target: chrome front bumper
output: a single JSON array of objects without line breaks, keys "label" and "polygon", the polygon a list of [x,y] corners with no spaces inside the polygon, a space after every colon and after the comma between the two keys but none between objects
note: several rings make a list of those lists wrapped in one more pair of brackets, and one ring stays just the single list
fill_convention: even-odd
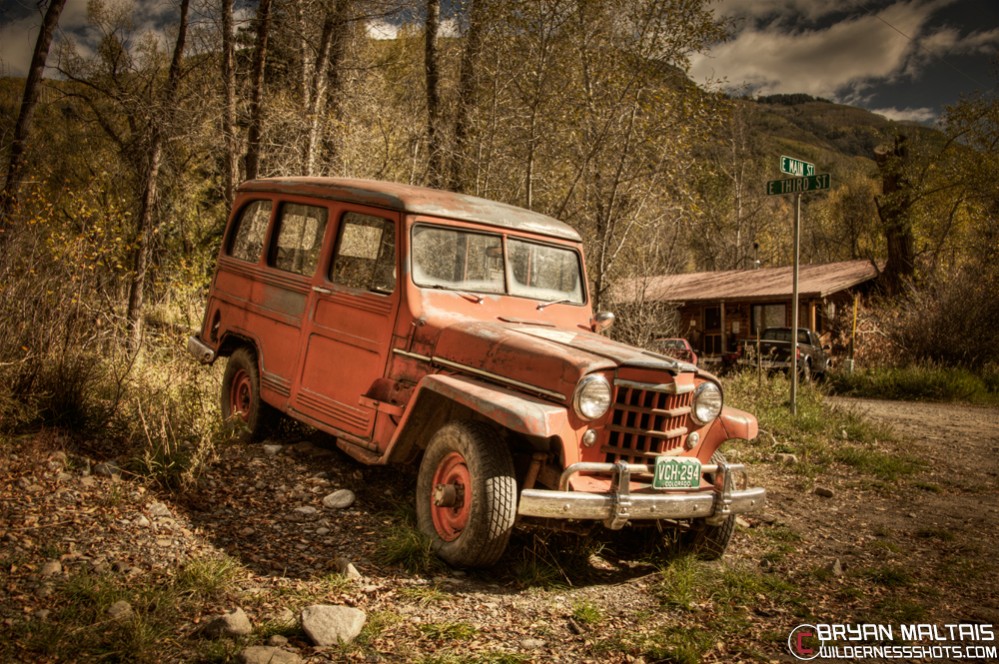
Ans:
[{"label": "chrome front bumper", "polygon": [[[766,491],[762,488],[735,488],[735,475],[740,474],[748,485],[748,478],[743,464],[702,465],[702,472],[715,475],[714,490],[677,490],[652,493],[632,493],[630,489],[631,474],[651,474],[653,469],[650,465],[619,463],[578,463],[570,466],[562,473],[559,490],[526,489],[521,492],[518,511],[519,516],[585,520],[603,520],[606,527],[616,530],[635,520],[682,519],[705,518],[711,523],[719,523],[730,515],[758,510],[764,506]],[[593,493],[567,490],[569,478],[579,472],[610,474],[612,478],[612,489],[606,493]]]},{"label": "chrome front bumper", "polygon": [[215,351],[204,343],[196,336],[192,336],[188,338],[187,348],[188,352],[194,356],[200,363],[209,364],[215,359]]}]

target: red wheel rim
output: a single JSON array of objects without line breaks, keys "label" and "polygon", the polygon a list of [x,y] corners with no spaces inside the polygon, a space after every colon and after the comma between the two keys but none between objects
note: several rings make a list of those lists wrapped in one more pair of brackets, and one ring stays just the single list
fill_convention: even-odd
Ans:
[{"label": "red wheel rim", "polygon": [[468,523],[472,502],[471,477],[464,458],[459,452],[451,452],[440,461],[434,473],[429,499],[431,516],[436,532],[441,539],[448,542],[453,541],[459,537]]},{"label": "red wheel rim", "polygon": [[240,369],[235,372],[232,380],[229,397],[230,409],[230,415],[237,415],[244,421],[249,421],[252,399],[252,382],[250,376],[245,370]]}]

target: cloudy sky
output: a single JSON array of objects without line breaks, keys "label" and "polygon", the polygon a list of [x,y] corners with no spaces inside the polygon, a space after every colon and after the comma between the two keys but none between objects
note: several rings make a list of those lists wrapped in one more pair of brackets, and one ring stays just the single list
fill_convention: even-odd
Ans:
[{"label": "cloudy sky", "polygon": [[[719,0],[712,5],[718,17],[731,21],[732,39],[693,59],[692,76],[701,83],[720,83],[733,91],[757,94],[804,93],[873,110],[891,118],[933,122],[945,106],[974,91],[995,91],[999,75],[999,0]],[[41,18],[38,0],[0,0],[0,75],[25,75]],[[176,14],[176,0],[134,0],[139,10],[139,22],[154,30]],[[68,0],[60,25],[63,35],[83,35],[86,22],[86,0]]]},{"label": "cloudy sky", "polygon": [[931,122],[947,106],[972,91],[995,91],[999,77],[999,0],[722,0],[714,5],[717,14],[733,22],[733,39],[694,59],[692,76],[700,82],[721,78],[729,88],[757,94],[804,93],[873,110],[891,118]]}]

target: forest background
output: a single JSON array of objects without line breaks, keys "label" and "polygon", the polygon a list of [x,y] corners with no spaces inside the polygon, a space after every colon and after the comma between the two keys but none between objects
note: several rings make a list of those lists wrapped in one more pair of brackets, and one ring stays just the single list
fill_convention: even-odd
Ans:
[{"label": "forest background", "polygon": [[[932,127],[895,123],[865,111],[801,95],[738,98],[687,78],[688,57],[727,37],[704,0],[471,0],[442,7],[439,0],[263,0],[250,7],[227,0],[173,0],[156,4],[159,31],[148,30],[133,2],[91,0],[89,40],[50,40],[65,0],[50,0],[28,79],[0,79],[0,141],[6,166],[0,210],[0,426],[7,430],[48,423],[121,440],[156,439],[168,447],[213,436],[214,391],[183,351],[185,336],[200,325],[204,299],[235,188],[245,178],[290,175],[346,176],[431,185],[519,205],[565,220],[585,237],[594,307],[611,308],[614,283],[636,276],[790,264],[792,201],[765,195],[765,181],[778,178],[777,156],[790,153],[833,175],[833,190],[805,198],[802,261],[810,264],[858,258],[885,261],[880,295],[864,315],[880,350],[870,356],[887,365],[952,365],[994,378],[999,348],[998,250],[999,246],[999,112],[994,89],[960,100]],[[651,306],[634,314],[643,326],[620,324],[617,334],[641,342],[639,328],[670,334],[670,313]]]}]

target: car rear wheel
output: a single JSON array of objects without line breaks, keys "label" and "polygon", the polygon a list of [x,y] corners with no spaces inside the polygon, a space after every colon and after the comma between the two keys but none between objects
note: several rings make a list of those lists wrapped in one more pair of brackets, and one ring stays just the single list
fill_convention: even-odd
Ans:
[{"label": "car rear wheel", "polygon": [[509,450],[490,425],[473,421],[458,421],[446,424],[432,438],[423,456],[418,475],[416,504],[417,520],[420,530],[430,538],[434,551],[449,564],[461,567],[486,567],[495,563],[503,553],[508,543],[516,515],[517,490],[512,459]]},{"label": "car rear wheel", "polygon": [[242,438],[249,442],[261,441],[270,433],[277,419],[277,411],[260,399],[260,378],[256,355],[249,349],[244,347],[233,352],[228,361],[223,378],[221,393],[221,407],[223,418],[227,420],[231,418],[237,422],[242,430]]},{"label": "car rear wheel", "polygon": [[[690,553],[703,560],[716,560],[722,557],[728,546],[733,534],[736,520],[735,515],[730,515],[719,524],[710,524],[704,519],[697,519],[693,521],[688,529],[679,533],[678,542],[679,548],[682,553]],[[720,452],[716,451],[711,458],[711,464],[725,462],[725,456]],[[714,479],[708,475],[709,480]]]}]

